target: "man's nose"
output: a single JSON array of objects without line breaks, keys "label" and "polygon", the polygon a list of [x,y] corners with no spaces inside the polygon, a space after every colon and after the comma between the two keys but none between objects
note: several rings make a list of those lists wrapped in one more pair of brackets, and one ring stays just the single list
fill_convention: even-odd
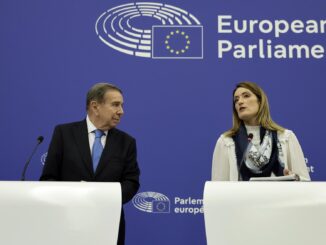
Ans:
[{"label": "man's nose", "polygon": [[123,107],[121,106],[120,106],[118,111],[116,112],[120,115],[123,115],[124,113]]}]

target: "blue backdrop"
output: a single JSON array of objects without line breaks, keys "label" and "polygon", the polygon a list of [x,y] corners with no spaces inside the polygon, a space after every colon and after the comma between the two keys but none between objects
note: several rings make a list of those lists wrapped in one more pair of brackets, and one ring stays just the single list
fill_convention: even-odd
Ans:
[{"label": "blue backdrop", "polygon": [[[232,90],[237,82],[247,80],[256,82],[263,87],[269,97],[273,119],[284,127],[292,129],[296,134],[302,146],[313,180],[320,181],[326,178],[323,149],[326,134],[322,128],[326,123],[324,103],[326,64],[322,48],[326,48],[325,27],[325,1],[282,0],[266,1],[251,0],[181,1],[163,1],[161,8],[171,9],[169,5],[175,6],[175,14],[184,23],[188,23],[176,13],[191,13],[200,23],[191,20],[194,25],[202,26],[202,36],[191,37],[190,48],[196,46],[196,53],[189,52],[181,59],[175,59],[175,53],[163,60],[126,54],[111,47],[100,39],[95,28],[98,18],[108,10],[131,2],[125,1],[115,1],[67,0],[63,1],[21,0],[1,0],[0,5],[0,79],[1,83],[0,96],[2,108],[1,127],[1,180],[18,180],[25,162],[40,134],[46,138],[32,161],[27,173],[27,180],[37,180],[40,175],[45,154],[55,125],[85,118],[85,94],[95,82],[108,81],[120,86],[124,92],[125,106],[125,115],[119,127],[137,139],[139,164],[141,169],[141,192],[155,192],[165,195],[169,209],[146,212],[137,209],[132,202],[126,205],[127,227],[127,244],[205,244],[204,222],[203,215],[200,211],[204,182],[210,179],[212,154],[218,135],[230,128],[232,121]],[[223,57],[219,57],[221,40],[246,47],[259,44],[259,39],[272,42],[271,48],[281,50],[274,45],[283,45],[287,50],[289,45],[307,45],[311,56],[288,58],[261,58],[256,50],[252,58],[238,58],[230,51],[223,53]],[[160,19],[149,16],[136,16],[128,23],[134,28],[151,30],[151,26],[160,24]],[[233,30],[233,20],[258,20],[264,23],[255,25],[253,32],[237,33]],[[290,25],[290,29],[279,37],[275,36],[275,20],[283,20]],[[231,16],[222,28],[218,28],[218,16]],[[120,28],[109,23],[118,12],[107,18],[107,31]],[[313,57],[311,53],[314,45],[319,45],[319,58]],[[123,47],[122,43],[116,42],[116,46]],[[178,49],[182,50],[185,46],[180,45]],[[233,33],[224,33],[226,29]],[[177,20],[173,25],[180,25]],[[200,52],[203,47],[203,58]]]}]

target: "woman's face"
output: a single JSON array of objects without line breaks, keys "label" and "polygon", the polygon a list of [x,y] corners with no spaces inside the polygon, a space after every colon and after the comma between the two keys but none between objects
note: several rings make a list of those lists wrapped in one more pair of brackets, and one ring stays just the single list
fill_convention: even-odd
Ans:
[{"label": "woman's face", "polygon": [[253,125],[258,125],[257,119],[257,115],[259,108],[259,102],[257,96],[248,89],[240,87],[240,88],[236,89],[235,93],[234,94],[234,105],[239,118],[244,121],[245,124],[255,126]]}]

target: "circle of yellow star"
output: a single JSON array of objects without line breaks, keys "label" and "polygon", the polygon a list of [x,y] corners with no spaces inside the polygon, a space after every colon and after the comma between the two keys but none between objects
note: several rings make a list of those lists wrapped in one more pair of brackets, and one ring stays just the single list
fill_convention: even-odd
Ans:
[{"label": "circle of yellow star", "polygon": [[[176,31],[169,31],[171,32],[167,35],[166,35],[164,43],[165,43],[165,48],[172,54],[178,55],[183,54],[188,50],[189,50],[191,41],[190,40],[188,34],[187,36],[185,31],[181,31],[178,29],[174,30]],[[185,40],[185,45],[183,48],[179,49],[175,49],[175,50],[171,48],[170,41],[174,36],[180,36],[184,38]]]}]

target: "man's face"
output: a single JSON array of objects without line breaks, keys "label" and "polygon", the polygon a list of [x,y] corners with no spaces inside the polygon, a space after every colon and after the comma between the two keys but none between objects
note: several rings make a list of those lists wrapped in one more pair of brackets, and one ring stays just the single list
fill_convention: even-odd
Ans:
[{"label": "man's face", "polygon": [[105,93],[104,97],[104,101],[102,103],[94,102],[97,103],[96,110],[97,125],[96,125],[99,129],[106,130],[110,129],[117,126],[119,123],[121,118],[124,113],[123,108],[123,98],[122,94],[118,91],[114,90],[110,90]]}]

